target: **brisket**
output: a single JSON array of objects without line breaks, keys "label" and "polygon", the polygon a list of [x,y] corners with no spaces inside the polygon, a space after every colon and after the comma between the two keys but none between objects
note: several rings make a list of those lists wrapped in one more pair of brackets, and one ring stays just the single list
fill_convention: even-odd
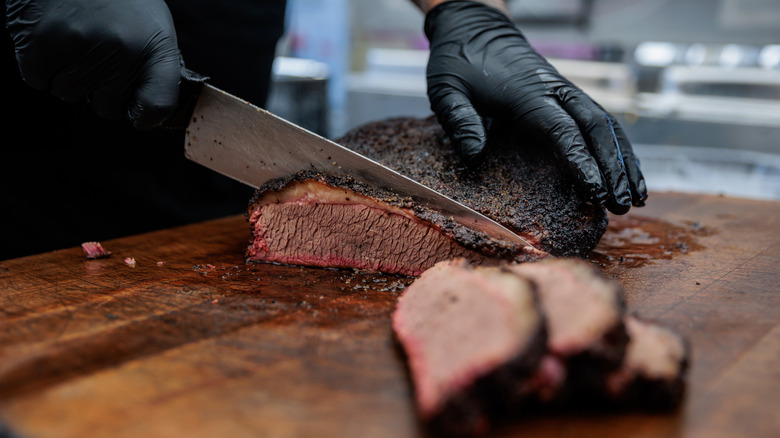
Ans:
[{"label": "brisket", "polygon": [[494,264],[501,260],[526,261],[544,257],[545,253],[510,243],[491,239],[484,233],[470,229],[441,214],[390,193],[358,183],[347,177],[336,177],[305,171],[289,178],[266,185],[253,200],[249,209],[249,219],[252,229],[253,240],[247,251],[247,260],[322,267],[354,268],[416,276],[440,261],[461,257],[478,264]]},{"label": "brisket", "polygon": [[494,264],[500,261],[529,261],[544,257],[547,253],[586,257],[606,230],[607,218],[604,208],[580,201],[553,158],[520,149],[494,146],[495,151],[479,168],[465,168],[447,143],[444,133],[433,118],[425,119],[396,119],[368,124],[349,133],[339,140],[341,144],[388,166],[483,213],[514,231],[535,246],[536,250],[493,239],[431,209],[379,188],[366,186],[351,179],[308,171],[270,182],[257,190],[247,210],[253,237],[247,252],[247,260],[311,266],[356,268],[416,276],[440,261],[461,257],[477,264]]},{"label": "brisket", "polygon": [[623,320],[625,305],[622,288],[619,284],[603,277],[589,263],[576,259],[550,259],[539,263],[511,265],[512,271],[535,284],[543,310],[547,318],[549,335],[546,367],[540,368],[538,396],[545,401],[568,401],[595,386],[601,387],[608,373],[615,370],[621,365],[629,339]]},{"label": "brisket", "polygon": [[613,404],[620,406],[639,406],[649,409],[665,410],[677,407],[684,396],[686,384],[685,379],[690,360],[690,346],[687,339],[667,328],[645,321],[634,315],[625,315],[624,321],[630,339],[624,360],[620,368],[606,376],[605,384],[601,388],[606,399]]},{"label": "brisket", "polygon": [[546,334],[544,320],[530,282],[499,267],[474,268],[463,259],[439,263],[428,270],[404,291],[393,317],[393,329],[406,354],[415,390],[416,403],[421,417],[436,434],[451,436],[471,436],[484,434],[489,428],[492,413],[502,405],[510,403],[522,390],[521,386],[537,369],[544,353]]},{"label": "brisket", "polygon": [[[483,435],[496,420],[514,417],[534,407],[616,407],[628,409],[667,409],[677,407],[683,398],[690,351],[686,339],[668,329],[626,314],[622,289],[617,283],[606,278],[584,261],[573,259],[545,259],[537,262],[493,267],[475,267],[462,260],[440,263],[424,273],[403,292],[393,316],[393,330],[406,356],[420,417],[435,432],[465,436]],[[519,290],[526,305],[518,305]]]}]

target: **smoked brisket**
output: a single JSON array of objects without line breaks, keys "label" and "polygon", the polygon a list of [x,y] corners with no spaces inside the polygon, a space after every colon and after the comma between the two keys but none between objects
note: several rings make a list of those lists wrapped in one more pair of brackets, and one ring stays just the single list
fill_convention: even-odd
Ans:
[{"label": "smoked brisket", "polygon": [[253,239],[247,251],[247,260],[322,267],[353,268],[416,276],[440,261],[461,257],[477,264],[494,264],[501,260],[528,261],[547,256],[544,252],[493,239],[481,232],[473,230],[439,213],[388,192],[358,183],[347,177],[337,177],[304,171],[289,178],[266,185],[253,200],[249,209],[249,219],[252,229]]},{"label": "smoked brisket", "polygon": [[524,384],[538,368],[546,348],[546,332],[544,318],[530,282],[499,267],[482,267],[478,269],[461,259],[439,263],[427,271],[404,291],[393,317],[394,332],[405,350],[415,390],[416,403],[422,420],[437,434],[447,436],[469,436],[482,435],[489,429],[494,411],[510,404],[523,393]]},{"label": "smoked brisket", "polygon": [[493,145],[494,150],[480,167],[465,167],[451,149],[441,128],[433,118],[415,119],[404,118],[366,124],[338,140],[341,144],[392,168],[496,220],[535,246],[536,250],[493,239],[426,207],[376,187],[368,187],[349,178],[306,171],[267,183],[255,193],[248,210],[253,239],[247,252],[248,260],[313,266],[358,268],[416,276],[440,261],[461,257],[477,264],[494,264],[501,260],[518,262],[538,259],[548,255],[587,257],[606,230],[607,218],[604,208],[581,201],[552,157],[524,149],[520,143],[512,147]]},{"label": "smoked brisket", "polygon": [[[420,418],[435,432],[450,436],[483,436],[493,422],[522,416],[528,409],[570,407],[640,409],[668,409],[677,407],[683,398],[690,351],[686,340],[671,330],[626,314],[621,287],[579,259],[548,259],[536,262],[495,267],[475,267],[462,260],[439,263],[424,273],[403,292],[393,316],[393,329],[408,362]],[[517,304],[519,290],[534,297],[524,296],[524,307]]]},{"label": "smoked brisket", "polygon": [[638,406],[652,410],[666,410],[675,408],[684,396],[686,385],[685,379],[690,363],[691,348],[687,340],[668,328],[644,320],[635,315],[625,315],[624,322],[630,341],[623,361],[620,368],[608,374],[601,389],[606,399],[610,404],[618,406]]},{"label": "smoked brisket", "polygon": [[540,369],[538,395],[544,401],[569,402],[584,392],[588,393],[592,387],[602,387],[607,374],[621,366],[629,339],[623,320],[625,310],[624,293],[618,282],[608,280],[597,272],[593,266],[581,260],[561,258],[547,260],[543,263],[516,264],[510,267],[513,272],[535,284],[543,311],[547,319],[549,337],[545,367]]}]

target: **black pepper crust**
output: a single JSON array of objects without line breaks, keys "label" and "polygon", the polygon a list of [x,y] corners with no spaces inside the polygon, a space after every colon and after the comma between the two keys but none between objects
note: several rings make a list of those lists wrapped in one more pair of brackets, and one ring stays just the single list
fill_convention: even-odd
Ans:
[{"label": "black pepper crust", "polygon": [[607,229],[608,217],[605,208],[584,201],[574,190],[557,159],[550,153],[534,147],[523,139],[511,139],[498,132],[491,136],[494,141],[488,145],[489,153],[478,167],[467,167],[453,150],[443,130],[434,117],[424,118],[398,118],[370,123],[351,131],[336,142],[385,165],[493,219],[524,237],[527,241],[555,256],[576,256],[586,259]]}]

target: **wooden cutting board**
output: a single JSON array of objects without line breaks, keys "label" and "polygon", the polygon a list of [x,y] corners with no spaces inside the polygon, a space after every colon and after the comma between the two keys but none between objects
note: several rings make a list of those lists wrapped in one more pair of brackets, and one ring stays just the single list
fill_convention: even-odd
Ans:
[{"label": "wooden cutting board", "polygon": [[[395,301],[409,278],[377,274],[245,263],[242,256],[250,233],[244,217],[234,217],[102,243],[114,254],[103,260],[86,260],[79,247],[0,263],[0,420],[12,435],[42,437],[299,436],[370,437],[403,437],[424,436],[416,420],[406,368],[391,335],[390,318]],[[522,418],[495,431],[495,437],[565,437],[780,437],[780,203],[709,196],[662,193],[653,195],[647,207],[614,219],[591,260],[626,287],[629,309],[676,329],[690,338],[694,353],[688,398],[677,413],[562,413]],[[127,256],[137,260],[134,268],[123,262]]]}]

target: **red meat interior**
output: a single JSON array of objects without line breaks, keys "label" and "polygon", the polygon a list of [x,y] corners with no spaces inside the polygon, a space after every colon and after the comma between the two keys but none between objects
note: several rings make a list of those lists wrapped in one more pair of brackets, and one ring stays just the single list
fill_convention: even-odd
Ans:
[{"label": "red meat interior", "polygon": [[315,181],[306,181],[291,185],[280,192],[265,197],[255,205],[250,217],[253,228],[254,240],[248,252],[249,260],[328,267],[348,267],[417,276],[439,261],[462,257],[477,263],[484,261],[485,257],[458,244],[436,227],[415,217],[412,212],[341,188],[334,187]]}]

